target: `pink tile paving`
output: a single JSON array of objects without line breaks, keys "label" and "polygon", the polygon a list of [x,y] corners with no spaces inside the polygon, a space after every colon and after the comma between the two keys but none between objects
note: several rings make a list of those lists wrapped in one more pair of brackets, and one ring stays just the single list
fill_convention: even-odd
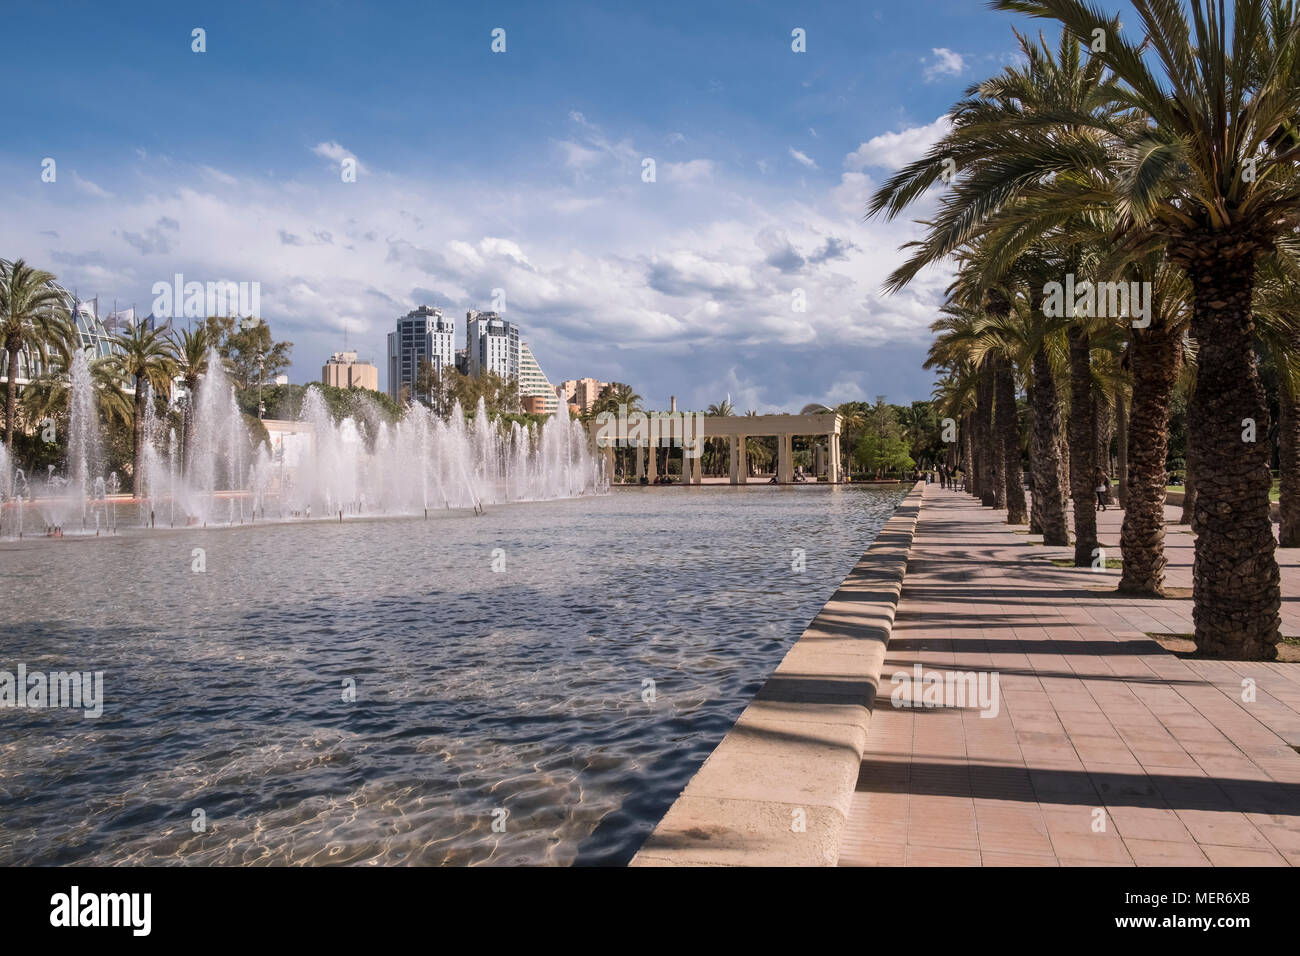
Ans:
[{"label": "pink tile paving", "polygon": [[[1144,600],[1114,594],[1119,572],[1055,567],[1050,559],[1071,557],[1071,549],[1050,548],[967,495],[929,485],[925,494],[839,859],[840,866],[1215,866],[1300,865],[1300,664],[1220,662],[1179,658],[1145,635],[1192,632],[1191,599]],[[982,717],[980,702],[968,699],[964,706],[896,707],[891,697],[920,663],[923,673],[998,674],[997,715]],[[1278,551],[1283,573],[1283,634],[1300,636],[1300,552]],[[1169,508],[1168,585],[1191,588],[1192,539]],[[1099,542],[1117,558],[1121,510],[1099,514]],[[1255,701],[1241,700],[1244,680],[1254,680]],[[920,689],[903,692],[903,700],[924,703]]]}]

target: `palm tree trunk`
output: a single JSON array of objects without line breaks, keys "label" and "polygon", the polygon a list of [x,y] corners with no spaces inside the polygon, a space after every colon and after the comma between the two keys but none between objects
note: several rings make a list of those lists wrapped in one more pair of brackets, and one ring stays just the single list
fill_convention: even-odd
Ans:
[{"label": "palm tree trunk", "polygon": [[1197,495],[1194,513],[1193,615],[1196,647],[1203,653],[1232,659],[1273,660],[1280,635],[1280,577],[1269,510],[1271,483],[1269,442],[1254,439],[1268,436],[1268,413],[1254,359],[1252,302],[1257,244],[1229,231],[1203,232],[1177,250],[1194,288],[1191,332],[1199,347],[1197,379],[1189,409],[1189,432],[1196,437]]},{"label": "palm tree trunk", "polygon": [[1187,439],[1185,463],[1183,501],[1182,510],[1178,521],[1179,525],[1192,526],[1196,500],[1196,490],[1193,460],[1193,452],[1194,448],[1192,437],[1189,432]]},{"label": "palm tree trunk", "polygon": [[1122,497],[1127,502],[1121,531],[1122,569],[1119,591],[1162,597],[1166,564],[1164,515],[1168,429],[1170,406],[1177,375],[1180,336],[1161,323],[1144,330],[1134,329],[1130,346],[1133,376],[1132,408],[1126,445],[1127,468],[1121,468]]},{"label": "palm tree trunk", "polygon": [[1032,373],[1026,380],[1026,400],[1029,417],[1028,435],[1029,439],[1029,530],[1031,534],[1042,534],[1041,495],[1037,481],[1037,477],[1041,459],[1035,410],[1037,405]]},{"label": "palm tree trunk", "polygon": [[137,375],[136,382],[136,391],[134,400],[133,431],[133,497],[138,498],[143,497],[145,492],[143,469],[144,423],[146,404],[145,386]]},{"label": "palm tree trunk", "polygon": [[1287,369],[1283,367],[1278,370],[1279,386],[1280,426],[1279,447],[1279,509],[1280,513],[1279,546],[1287,548],[1300,547],[1300,403],[1291,382]]},{"label": "palm tree trunk", "polygon": [[1115,427],[1118,464],[1118,500],[1121,508],[1127,508],[1128,498],[1127,485],[1129,466],[1129,416],[1124,394],[1119,394],[1116,401],[1115,412]]},{"label": "palm tree trunk", "polygon": [[[1070,497],[1070,449],[1067,431],[1068,425],[1068,420],[1066,426],[1061,429],[1059,436],[1059,454],[1060,464],[1059,483],[1062,493],[1063,507],[1068,508]],[[1067,420],[1063,403],[1058,409],[1058,414],[1062,420]]]},{"label": "palm tree trunk", "polygon": [[1094,421],[1097,437],[1096,464],[1107,476],[1106,488],[1103,498],[1108,506],[1111,502],[1111,493],[1109,479],[1112,474],[1110,452],[1110,446],[1114,421],[1110,404],[1098,388],[1093,388],[1094,406]]},{"label": "palm tree trunk", "polygon": [[1003,498],[1008,512],[1007,524],[1025,524],[1027,519],[1025,493],[1023,483],[1018,417],[1015,399],[1015,384],[1012,363],[1005,357],[996,359],[996,406],[997,426],[1003,450]]},{"label": "palm tree trunk", "polygon": [[182,475],[188,476],[192,454],[194,399],[194,391],[191,386],[184,408],[184,416],[182,424],[182,448],[181,465]]},{"label": "palm tree trunk", "polygon": [[993,414],[994,382],[989,370],[985,369],[980,372],[977,388],[976,413],[979,479],[979,495],[984,506],[993,507],[997,505],[994,474],[995,448],[995,437],[992,426]]},{"label": "palm tree trunk", "polygon": [[966,480],[968,490],[972,488],[973,468],[972,432],[973,426],[973,415],[968,412],[963,417],[960,434],[961,442],[961,463],[962,473]]},{"label": "palm tree trunk", "polygon": [[1034,385],[1032,392],[1035,443],[1037,447],[1032,464],[1034,471],[1034,500],[1039,510],[1045,546],[1068,546],[1069,539],[1060,451],[1062,432],[1060,408],[1055,380],[1045,348],[1040,345],[1034,356],[1032,365]]},{"label": "palm tree trunk", "polygon": [[9,344],[8,351],[7,383],[6,390],[5,434],[5,445],[12,452],[14,432],[14,423],[17,400],[17,378],[18,358],[20,350],[16,344]]},{"label": "palm tree trunk", "polygon": [[1090,343],[1088,335],[1076,326],[1068,330],[1070,368],[1071,405],[1068,426],[1068,439],[1070,447],[1070,486],[1072,495],[1075,530],[1075,567],[1088,567],[1092,565],[1094,550],[1098,548],[1095,500],[1095,468],[1096,434],[1090,362]]}]

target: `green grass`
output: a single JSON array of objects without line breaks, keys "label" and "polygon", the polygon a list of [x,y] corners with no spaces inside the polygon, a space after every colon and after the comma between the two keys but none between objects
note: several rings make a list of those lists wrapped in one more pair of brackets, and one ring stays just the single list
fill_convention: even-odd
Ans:
[{"label": "green grass", "polygon": [[[1072,568],[1077,567],[1072,559],[1051,559],[1051,563],[1059,567],[1068,568]],[[1112,558],[1106,558],[1105,565],[1107,569],[1122,569],[1122,559]]]},{"label": "green grass", "polygon": [[[1279,502],[1279,481],[1273,480],[1270,492],[1270,500],[1273,502]],[[1185,491],[1185,486],[1180,485],[1176,486],[1171,485],[1166,487],[1166,492],[1176,492],[1181,493]]]},{"label": "green grass", "polygon": [[[1194,633],[1179,633],[1147,632],[1147,637],[1158,638],[1175,638],[1193,641],[1195,637]],[[1278,641],[1283,644],[1300,647],[1300,636],[1281,636]]]}]

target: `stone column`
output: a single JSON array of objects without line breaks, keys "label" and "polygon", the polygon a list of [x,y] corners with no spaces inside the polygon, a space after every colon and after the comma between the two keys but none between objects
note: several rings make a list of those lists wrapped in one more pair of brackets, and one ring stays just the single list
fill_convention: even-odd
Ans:
[{"label": "stone column", "polygon": [[607,480],[612,484],[615,480],[616,459],[614,446],[610,444],[603,449],[606,466],[606,474]]},{"label": "stone column", "polygon": [[737,439],[739,452],[738,457],[738,469],[737,473],[738,477],[737,484],[746,484],[748,479],[748,469],[746,448],[748,435],[739,435]]},{"label": "stone column", "polygon": [[702,454],[697,454],[690,459],[690,482],[694,485],[702,485]]},{"label": "stone column", "polygon": [[647,476],[650,484],[654,484],[657,474],[657,442],[649,441],[647,449]]},{"label": "stone column", "polygon": [[729,477],[731,485],[735,485],[739,483],[739,470],[741,466],[740,447],[741,449],[740,440],[737,436],[729,436]]},{"label": "stone column", "polygon": [[789,434],[778,435],[778,455],[777,480],[781,483],[787,483],[793,481],[792,442],[792,438]]},{"label": "stone column", "polygon": [[828,461],[827,476],[829,482],[834,483],[839,481],[839,469],[840,465],[839,452],[839,435],[832,433],[827,435]]},{"label": "stone column", "polygon": [[643,444],[639,440],[635,447],[636,463],[636,477],[638,481],[645,475],[646,454],[646,450]]}]

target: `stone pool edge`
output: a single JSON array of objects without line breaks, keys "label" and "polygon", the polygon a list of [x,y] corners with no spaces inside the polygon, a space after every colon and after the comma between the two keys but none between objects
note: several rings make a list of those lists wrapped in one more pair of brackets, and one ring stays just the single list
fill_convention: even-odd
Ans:
[{"label": "stone pool edge", "polygon": [[731,729],[686,786],[631,861],[630,866],[836,866],[870,722],[925,487],[919,482],[897,507],[853,569],[789,651]]}]

